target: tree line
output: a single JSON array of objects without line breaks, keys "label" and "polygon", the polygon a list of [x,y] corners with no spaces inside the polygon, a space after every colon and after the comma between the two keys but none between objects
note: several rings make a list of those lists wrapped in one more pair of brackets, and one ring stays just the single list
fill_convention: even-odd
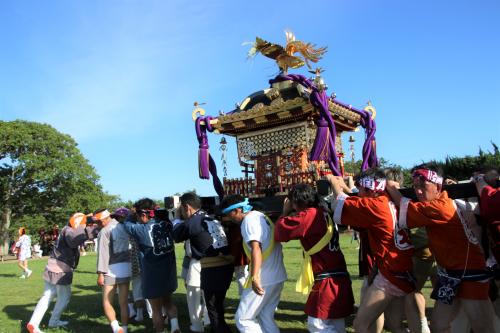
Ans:
[{"label": "tree line", "polygon": [[99,182],[99,177],[95,170],[83,156],[73,138],[56,130],[50,125],[20,120],[6,122],[0,120],[0,193],[1,197],[0,206],[1,215],[0,232],[0,244],[6,246],[9,238],[20,225],[28,226],[30,232],[34,234],[41,226],[46,228],[54,224],[64,224],[70,214],[76,211],[92,211],[118,200],[118,197],[105,192]]}]

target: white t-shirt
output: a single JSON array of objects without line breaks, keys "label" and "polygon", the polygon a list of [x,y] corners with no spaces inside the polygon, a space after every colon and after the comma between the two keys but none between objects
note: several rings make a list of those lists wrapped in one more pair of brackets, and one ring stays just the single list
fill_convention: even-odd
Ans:
[{"label": "white t-shirt", "polygon": [[16,243],[16,247],[19,247],[18,260],[25,260],[29,258],[31,258],[31,239],[28,235],[24,234],[19,239]]},{"label": "white t-shirt", "polygon": [[[241,231],[245,247],[250,250],[249,241],[256,241],[260,242],[262,249],[262,254],[269,247],[271,239],[275,236],[271,233],[271,229],[263,213],[256,211],[251,211],[246,215],[241,224]],[[266,260],[263,261],[261,268],[261,285],[264,286],[270,285],[282,282],[286,280],[287,276],[283,261],[282,247],[280,242],[275,242],[274,249]]]}]

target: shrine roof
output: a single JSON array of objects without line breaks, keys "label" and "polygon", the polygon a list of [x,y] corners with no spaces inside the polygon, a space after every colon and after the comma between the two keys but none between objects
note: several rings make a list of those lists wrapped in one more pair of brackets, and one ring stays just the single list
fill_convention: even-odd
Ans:
[{"label": "shrine roof", "polygon": [[[301,84],[289,81],[284,81],[274,84],[271,88],[259,91],[252,94],[247,97],[233,111],[226,113],[222,113],[217,117],[217,121],[212,125],[218,132],[229,135],[236,135],[304,120],[309,119],[315,120],[319,114],[318,112],[309,101],[309,97],[310,91]],[[339,101],[334,98],[330,98],[328,104],[331,113],[338,130],[345,131],[354,131],[360,124],[360,110]]]}]

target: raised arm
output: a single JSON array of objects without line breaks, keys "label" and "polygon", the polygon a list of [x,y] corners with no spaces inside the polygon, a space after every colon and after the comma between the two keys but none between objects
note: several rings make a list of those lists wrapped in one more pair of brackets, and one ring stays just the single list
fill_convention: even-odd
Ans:
[{"label": "raised arm", "polygon": [[177,219],[173,221],[173,225],[172,236],[175,242],[183,242],[189,239],[189,229],[185,222],[183,220]]},{"label": "raised arm", "polygon": [[480,203],[481,215],[486,218],[497,218],[500,214],[500,189],[496,189],[488,185],[482,188],[480,195]]},{"label": "raised arm", "polygon": [[274,237],[275,241],[281,242],[285,242],[289,241],[293,239],[298,239],[304,236],[305,228],[301,227],[301,223],[305,217],[305,213],[303,211],[292,215],[290,215],[291,211],[291,204],[287,197],[284,202],[282,215],[279,217],[274,226]]},{"label": "raised arm", "polygon": [[343,204],[343,200],[348,197],[346,193],[350,193],[351,189],[346,185],[342,177],[330,175],[326,177],[330,184],[333,194],[331,198],[331,209],[334,213],[337,209],[337,208]]},{"label": "raised arm", "polygon": [[330,174],[326,176],[326,177],[328,181],[329,182],[334,195],[336,197],[340,194],[344,193],[348,193],[352,191],[351,190],[345,183],[343,178],[339,176],[334,176]]},{"label": "raised arm", "polygon": [[186,222],[182,219],[181,208],[180,206],[176,208],[175,213],[174,220],[172,223],[173,225],[172,236],[175,242],[182,242],[188,240],[190,236],[189,232],[189,228]]},{"label": "raised arm", "polygon": [[76,248],[85,242],[89,238],[84,226],[80,226],[79,228],[75,229],[69,227],[65,228],[65,230],[64,234],[65,240],[69,247],[74,248]]},{"label": "raised arm", "polygon": [[123,223],[125,230],[129,235],[133,237],[137,240],[140,238],[140,234],[142,229],[142,225],[134,222],[128,217]]},{"label": "raised arm", "polygon": [[401,203],[401,201],[403,197],[399,190],[400,189],[400,185],[397,181],[387,180],[386,185],[386,190],[394,204],[399,207]]}]

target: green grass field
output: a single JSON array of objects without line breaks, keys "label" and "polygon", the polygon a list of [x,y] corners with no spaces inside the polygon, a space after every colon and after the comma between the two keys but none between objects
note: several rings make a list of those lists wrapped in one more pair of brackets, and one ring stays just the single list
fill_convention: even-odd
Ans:
[{"label": "green grass field", "polygon": [[[44,282],[41,276],[47,259],[29,260],[29,266],[33,271],[33,275],[27,280],[19,279],[20,270],[14,261],[7,262],[0,265],[0,333],[7,333],[26,332],[25,326],[35,306],[43,291]],[[67,329],[47,329],[50,307],[41,325],[41,329],[45,332],[87,332],[92,333],[111,332],[102,311],[100,290],[96,284],[96,276],[95,272],[96,258],[94,254],[90,254],[81,258],[78,269],[75,274],[72,289],[72,298],[68,307],[62,317],[63,321],[68,319],[70,323]],[[306,317],[302,310],[307,297],[295,292],[295,282],[299,273],[302,256],[300,244],[296,242],[291,242],[284,245],[284,256],[285,264],[289,278],[285,284],[278,310],[275,317],[282,332],[307,332],[305,325]],[[361,284],[358,274],[356,242],[351,243],[350,235],[344,233],[341,237],[341,245],[347,261],[349,271],[351,275],[356,302],[359,303],[359,291]],[[179,313],[179,322],[184,332],[189,332],[189,322],[183,281],[179,277],[179,287],[174,297]],[[234,323],[234,314],[239,301],[236,283],[232,283],[226,301],[226,318],[237,333]],[[145,324],[135,325],[129,325],[129,332],[153,332],[151,321],[146,319]],[[177,259],[177,271],[180,276],[180,267],[183,255],[183,249],[181,243],[176,247]],[[347,319],[348,330],[352,332],[352,324],[353,316]],[[425,294],[429,295],[430,290],[426,287]]]}]

